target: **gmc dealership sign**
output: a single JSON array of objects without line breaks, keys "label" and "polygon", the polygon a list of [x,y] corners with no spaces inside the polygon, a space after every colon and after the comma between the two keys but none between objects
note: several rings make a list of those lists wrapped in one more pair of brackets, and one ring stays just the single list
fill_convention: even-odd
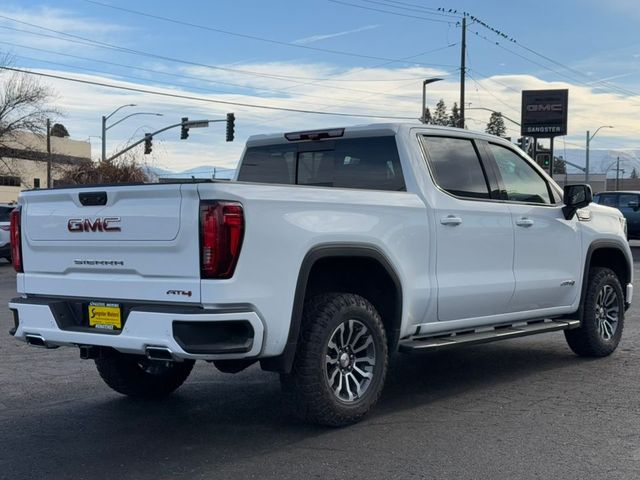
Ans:
[{"label": "gmc dealership sign", "polygon": [[521,135],[532,137],[551,137],[567,135],[568,89],[561,90],[536,90],[522,91],[522,102]]}]

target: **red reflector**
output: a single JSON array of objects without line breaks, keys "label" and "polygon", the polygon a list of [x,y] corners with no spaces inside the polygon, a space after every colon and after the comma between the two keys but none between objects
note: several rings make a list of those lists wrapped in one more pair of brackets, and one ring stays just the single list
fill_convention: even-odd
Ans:
[{"label": "red reflector", "polygon": [[23,270],[21,251],[21,223],[20,208],[15,208],[10,214],[10,239],[12,263],[16,272],[22,272]]},{"label": "red reflector", "polygon": [[238,259],[242,243],[244,230],[244,218],[242,205],[236,202],[209,201],[201,203],[200,210],[201,245],[201,278],[217,278],[222,279],[229,278],[233,275]]}]

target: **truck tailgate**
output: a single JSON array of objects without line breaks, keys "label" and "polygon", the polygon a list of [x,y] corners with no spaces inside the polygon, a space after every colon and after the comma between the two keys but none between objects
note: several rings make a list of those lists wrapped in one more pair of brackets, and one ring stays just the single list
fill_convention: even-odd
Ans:
[{"label": "truck tailgate", "polygon": [[[196,303],[200,301],[200,277],[198,224],[199,200],[196,186],[191,184],[151,184],[147,185],[62,189],[27,192],[21,196],[22,210],[22,238],[23,258],[22,293],[102,299],[129,299],[168,302]],[[104,192],[106,200],[100,198]]]}]

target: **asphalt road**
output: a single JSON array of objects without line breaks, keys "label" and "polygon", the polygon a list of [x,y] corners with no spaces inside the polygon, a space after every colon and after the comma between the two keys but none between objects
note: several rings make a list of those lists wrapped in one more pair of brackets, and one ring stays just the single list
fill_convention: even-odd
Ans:
[{"label": "asphalt road", "polygon": [[[76,349],[41,350],[22,344],[5,334],[10,324],[10,313],[3,309],[0,318],[0,479],[225,479],[229,478],[468,479],[640,479],[640,342],[639,307],[631,307],[622,342],[614,356],[590,361],[572,355],[561,332],[416,357],[401,357],[393,361],[388,383],[376,410],[360,424],[344,429],[319,428],[293,422],[281,408],[278,377],[254,367],[236,375],[219,373],[211,364],[198,363],[186,384],[172,398],[156,403],[129,400],[109,390],[100,380],[91,361],[80,361]],[[0,306],[15,294],[13,271],[9,265],[0,263]],[[640,278],[639,263],[635,263],[635,276]],[[640,263],[640,247],[635,252]],[[639,280],[634,291],[640,292]]]}]

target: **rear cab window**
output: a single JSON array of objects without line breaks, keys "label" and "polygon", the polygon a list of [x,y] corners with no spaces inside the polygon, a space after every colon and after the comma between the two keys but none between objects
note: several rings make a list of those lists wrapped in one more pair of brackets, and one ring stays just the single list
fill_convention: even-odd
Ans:
[{"label": "rear cab window", "polygon": [[378,137],[342,138],[329,140],[287,143],[273,145],[249,147],[244,156],[238,175],[238,181],[280,184],[291,184],[326,187],[380,190],[405,191],[406,189],[395,136],[380,136]]}]

